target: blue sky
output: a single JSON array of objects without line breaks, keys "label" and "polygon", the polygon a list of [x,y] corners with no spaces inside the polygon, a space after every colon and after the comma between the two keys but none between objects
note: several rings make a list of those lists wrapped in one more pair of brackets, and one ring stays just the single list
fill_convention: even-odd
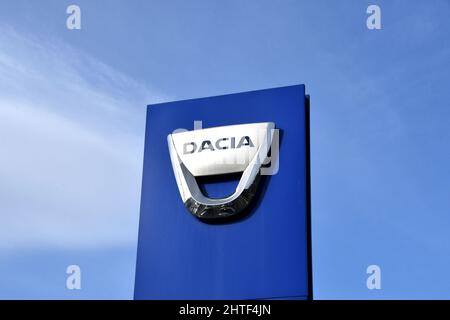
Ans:
[{"label": "blue sky", "polygon": [[[450,298],[450,280],[446,278],[450,265],[450,205],[449,201],[450,179],[450,89],[450,3],[444,0],[426,1],[255,1],[55,1],[16,1],[0,1],[0,298],[132,298],[138,222],[145,114],[145,105],[152,103],[304,83],[311,97],[313,246],[314,292],[317,299]],[[68,291],[65,287],[65,266],[78,263],[82,270],[82,291]],[[371,264],[380,265],[382,272],[382,290],[372,292],[366,288],[366,267]],[[82,8],[82,30],[69,31],[66,27],[66,7],[74,3]],[[369,4],[380,5],[382,13],[382,31],[366,29],[366,9]]]}]

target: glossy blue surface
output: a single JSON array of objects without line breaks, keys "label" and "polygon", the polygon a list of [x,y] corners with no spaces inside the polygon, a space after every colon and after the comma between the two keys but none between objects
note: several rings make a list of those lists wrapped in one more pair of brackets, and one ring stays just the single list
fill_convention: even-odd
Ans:
[{"label": "glossy blue surface", "polygon": [[[135,299],[244,299],[290,297],[308,298],[308,286],[307,185],[307,173],[305,127],[305,86],[299,85],[257,91],[152,105],[148,106],[146,131],[144,165],[135,288]],[[167,135],[177,128],[192,130],[195,120],[202,120],[204,128],[216,126],[272,121],[281,132],[279,173],[264,180],[254,209],[243,219],[228,224],[206,224],[190,214],[182,203],[173,173],[166,140]],[[230,183],[216,183],[207,187],[209,192],[216,194],[222,189],[230,190]]]}]

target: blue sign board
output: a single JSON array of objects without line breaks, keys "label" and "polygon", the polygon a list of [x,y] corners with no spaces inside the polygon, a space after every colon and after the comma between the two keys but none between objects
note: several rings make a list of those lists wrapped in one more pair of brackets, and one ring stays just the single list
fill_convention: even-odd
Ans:
[{"label": "blue sign board", "polygon": [[[148,106],[147,115],[139,232],[135,285],[135,299],[264,299],[279,298],[308,299],[312,297],[310,235],[309,127],[309,99],[305,94],[304,84],[286,87],[157,104]],[[273,123],[279,131],[279,147],[278,170],[271,175],[262,176],[251,205],[245,215],[221,220],[203,220],[189,212],[181,198],[171,161],[168,145],[168,135],[178,129],[193,130],[195,121],[201,121],[202,129],[223,126],[259,123]],[[203,179],[202,190],[212,197],[229,193],[235,187],[237,182],[219,178],[214,180]],[[246,140],[244,145],[252,143]]]}]

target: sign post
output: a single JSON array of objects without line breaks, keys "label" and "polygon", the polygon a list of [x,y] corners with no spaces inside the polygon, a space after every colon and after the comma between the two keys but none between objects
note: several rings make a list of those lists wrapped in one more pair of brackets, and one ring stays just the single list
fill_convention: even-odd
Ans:
[{"label": "sign post", "polygon": [[[165,103],[148,106],[145,143],[144,162],[134,299],[312,299],[310,216],[309,115],[309,100],[303,84],[285,87]],[[194,122],[202,121],[202,130],[194,130]]]}]

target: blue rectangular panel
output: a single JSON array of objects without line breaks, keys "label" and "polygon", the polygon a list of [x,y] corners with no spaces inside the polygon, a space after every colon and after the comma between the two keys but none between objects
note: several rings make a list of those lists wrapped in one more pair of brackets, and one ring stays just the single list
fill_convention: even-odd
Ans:
[{"label": "blue rectangular panel", "polygon": [[[311,289],[309,227],[309,113],[304,84],[286,87],[151,105],[147,112],[143,180],[135,286],[135,299],[216,299],[311,298]],[[241,219],[224,223],[204,223],[188,212],[181,200],[172,168],[167,142],[167,135],[180,128],[192,130],[196,120],[201,120],[204,128],[229,125],[263,122],[273,122],[280,131],[280,148],[279,170],[276,175],[264,177],[257,196],[257,200],[250,213]],[[206,190],[213,193],[229,188],[229,184],[219,181]]]}]

